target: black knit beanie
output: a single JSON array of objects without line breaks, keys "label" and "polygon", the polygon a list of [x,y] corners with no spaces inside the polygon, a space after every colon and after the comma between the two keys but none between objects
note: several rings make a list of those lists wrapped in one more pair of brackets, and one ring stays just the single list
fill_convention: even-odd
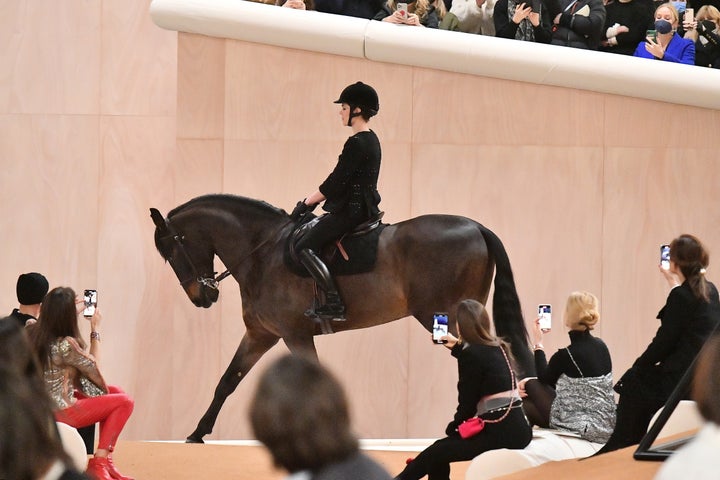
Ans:
[{"label": "black knit beanie", "polygon": [[44,297],[48,293],[49,285],[47,279],[40,273],[33,272],[29,273],[21,274],[18,278],[16,289],[18,302],[23,305],[33,305],[41,303]]}]

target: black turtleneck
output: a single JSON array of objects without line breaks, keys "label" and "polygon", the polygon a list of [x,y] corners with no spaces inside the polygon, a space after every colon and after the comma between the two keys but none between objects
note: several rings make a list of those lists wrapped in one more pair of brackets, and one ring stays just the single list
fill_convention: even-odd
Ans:
[{"label": "black turtleneck", "polygon": [[535,350],[535,363],[539,380],[543,383],[554,387],[561,373],[574,378],[583,377],[595,377],[604,375],[612,371],[612,366],[610,354],[605,343],[600,339],[592,336],[589,330],[582,331],[570,330],[569,335],[571,343],[568,347],[575,361],[582,372],[582,376],[565,348],[558,350],[547,363],[544,351],[540,350]]}]

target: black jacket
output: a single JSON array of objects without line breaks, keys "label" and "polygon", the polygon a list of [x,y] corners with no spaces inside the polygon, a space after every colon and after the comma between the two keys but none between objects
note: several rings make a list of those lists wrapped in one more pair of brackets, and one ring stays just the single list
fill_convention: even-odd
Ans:
[{"label": "black jacket", "polygon": [[378,207],[380,196],[377,190],[377,184],[381,160],[381,149],[379,141],[375,133],[371,130],[358,133],[348,138],[340,155],[333,171],[319,187],[320,192],[327,198],[322,208],[330,213],[348,216],[362,221],[375,215],[379,212]]},{"label": "black jacket", "polygon": [[710,301],[707,303],[696,298],[687,282],[680,286],[672,289],[664,306],[658,314],[661,324],[655,336],[644,352],[634,363],[633,368],[639,372],[656,370],[660,376],[662,393],[669,396],[702,347],[705,342],[720,321],[720,301],[716,287],[708,282],[710,289]]},{"label": "black jacket", "polygon": [[[551,44],[586,49],[598,50],[606,17],[606,11],[602,0],[560,0],[561,17],[558,25],[555,25]],[[589,9],[587,16],[580,13]]]},{"label": "black jacket", "polygon": [[451,351],[452,355],[458,359],[458,404],[453,421],[449,423],[446,429],[447,436],[454,433],[460,423],[474,416],[477,412],[477,404],[482,397],[493,394],[506,391],[512,389],[512,379],[504,356],[498,346],[490,346],[465,343],[455,345]]}]

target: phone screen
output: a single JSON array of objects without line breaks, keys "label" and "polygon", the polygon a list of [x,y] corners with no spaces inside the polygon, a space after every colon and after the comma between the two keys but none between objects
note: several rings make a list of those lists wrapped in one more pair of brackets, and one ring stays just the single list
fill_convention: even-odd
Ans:
[{"label": "phone screen", "polygon": [[90,317],[94,315],[97,304],[97,291],[92,289],[85,289],[84,292],[84,301],[85,307],[82,314],[86,317]]},{"label": "phone screen", "polygon": [[432,336],[433,342],[437,344],[442,344],[447,342],[441,339],[444,336],[448,334],[448,317],[447,313],[436,313],[433,317],[433,329]]},{"label": "phone screen", "polygon": [[656,30],[647,30],[646,34],[646,38],[650,38],[654,41],[657,42],[657,34]]},{"label": "phone screen", "polygon": [[539,326],[543,332],[547,332],[551,330],[552,324],[551,318],[552,308],[550,304],[541,304],[538,306],[538,310]]},{"label": "phone screen", "polygon": [[670,246],[666,244],[660,246],[660,261],[661,267],[665,270],[669,270],[670,264],[669,266],[670,258]]}]

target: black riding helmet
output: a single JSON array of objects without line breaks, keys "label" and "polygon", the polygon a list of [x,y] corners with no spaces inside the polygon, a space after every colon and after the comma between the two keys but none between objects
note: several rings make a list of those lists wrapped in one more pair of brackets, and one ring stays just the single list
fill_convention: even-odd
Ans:
[{"label": "black riding helmet", "polygon": [[[340,104],[345,103],[349,105],[350,109],[350,114],[348,118],[348,127],[352,118],[359,115],[364,115],[369,118],[377,114],[379,110],[379,101],[378,96],[374,88],[359,81],[346,87],[341,93],[339,98],[334,103]],[[353,113],[356,108],[360,108],[360,113]]]}]

